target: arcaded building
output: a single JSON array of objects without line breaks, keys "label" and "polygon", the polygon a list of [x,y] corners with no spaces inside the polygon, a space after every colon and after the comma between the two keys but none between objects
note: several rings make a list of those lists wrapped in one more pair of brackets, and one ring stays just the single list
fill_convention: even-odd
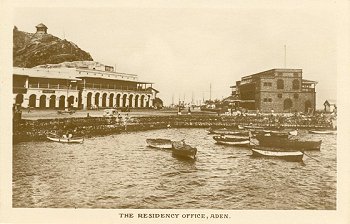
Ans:
[{"label": "arcaded building", "polygon": [[153,101],[156,97],[158,91],[153,88],[153,83],[138,81],[138,75],[116,72],[114,67],[105,65],[92,61],[78,61],[74,62],[66,62],[58,64],[51,64],[43,65],[32,68],[23,68],[15,67],[13,70],[13,103],[25,108],[55,109],[74,108],[80,109],[103,108],[121,108],[125,107],[134,108],[148,108],[153,106]]},{"label": "arcaded building", "polygon": [[315,87],[318,82],[304,79],[303,80],[302,69],[273,69],[266,71],[242,77],[240,81],[237,81],[235,86],[231,86],[234,106],[247,109],[248,110],[257,110],[264,113],[269,112],[309,112],[315,110],[316,102],[316,94]]}]

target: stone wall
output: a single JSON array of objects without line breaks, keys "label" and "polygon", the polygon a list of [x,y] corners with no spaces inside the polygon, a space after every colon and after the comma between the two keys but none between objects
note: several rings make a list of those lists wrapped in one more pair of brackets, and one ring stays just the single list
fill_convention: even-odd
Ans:
[{"label": "stone wall", "polygon": [[193,116],[195,115],[182,115],[180,116],[158,116],[136,117],[125,120],[125,119],[102,117],[52,119],[26,120],[14,121],[13,126],[13,142],[32,141],[39,141],[46,140],[46,136],[52,133],[60,135],[71,133],[76,137],[87,137],[115,134],[128,131],[141,131],[154,129],[175,128],[196,128],[221,127],[234,128],[238,125],[253,125],[267,127],[273,127],[280,126],[288,128],[331,128],[331,124],[324,120],[317,118],[305,120],[297,117],[292,119],[283,117],[239,116],[225,116],[203,115]]}]

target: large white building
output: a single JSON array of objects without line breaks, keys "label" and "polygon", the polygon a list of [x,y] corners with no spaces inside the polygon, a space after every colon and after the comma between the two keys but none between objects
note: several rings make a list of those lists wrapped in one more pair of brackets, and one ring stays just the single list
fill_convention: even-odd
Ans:
[{"label": "large white building", "polygon": [[92,61],[79,61],[75,62],[66,62],[59,64],[52,64],[42,65],[32,68],[22,68],[14,67],[13,72],[13,99],[14,103],[23,107],[60,109],[72,107],[81,109],[100,108],[121,108],[125,107],[136,108],[143,108],[152,107],[158,91],[152,87],[152,83],[138,81],[138,76],[134,74],[129,74],[117,72],[112,66],[108,66]]}]

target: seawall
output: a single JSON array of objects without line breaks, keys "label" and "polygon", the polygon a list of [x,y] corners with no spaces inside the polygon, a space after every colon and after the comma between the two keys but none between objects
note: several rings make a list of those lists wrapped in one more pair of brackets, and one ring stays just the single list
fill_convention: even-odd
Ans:
[{"label": "seawall", "polygon": [[155,129],[174,128],[207,128],[212,127],[219,128],[221,127],[234,128],[238,125],[252,125],[265,127],[269,128],[278,126],[286,128],[295,128],[302,129],[307,128],[311,129],[318,128],[331,128],[331,124],[324,120],[316,119],[307,120],[293,119],[270,118],[262,117],[226,116],[204,115],[176,115],[172,116],[153,116],[124,118],[120,119],[113,117],[91,117],[69,118],[46,119],[30,120],[18,120],[13,122],[13,143],[28,141],[41,141],[46,140],[46,136],[51,133],[55,133],[60,135],[72,132],[75,137],[82,136],[86,138],[94,136],[101,136],[126,132],[142,131]]}]

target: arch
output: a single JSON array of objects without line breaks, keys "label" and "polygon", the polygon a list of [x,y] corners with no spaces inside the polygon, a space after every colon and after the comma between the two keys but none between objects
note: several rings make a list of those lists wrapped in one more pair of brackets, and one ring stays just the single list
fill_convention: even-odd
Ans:
[{"label": "arch", "polygon": [[139,107],[138,103],[139,99],[139,95],[136,95],[135,98],[135,108],[138,108]]},{"label": "arch", "polygon": [[291,99],[288,98],[284,100],[284,110],[289,110],[293,107],[293,103]]},{"label": "arch", "polygon": [[147,94],[146,105],[147,108],[150,107],[150,96],[148,95]]},{"label": "arch", "polygon": [[144,103],[145,95],[141,95],[141,101],[140,105],[141,103],[140,107],[144,107]]},{"label": "arch", "polygon": [[102,96],[102,107],[106,107],[106,105],[107,93],[103,93]]},{"label": "arch", "polygon": [[277,89],[284,89],[284,80],[280,79],[278,79],[277,82]]},{"label": "arch", "polygon": [[30,94],[29,101],[29,107],[31,107],[35,108],[36,106],[36,96],[37,95],[33,94],[31,96]]},{"label": "arch", "polygon": [[100,93],[96,93],[95,96],[95,100],[94,104],[98,106],[99,106],[99,101]]},{"label": "arch", "polygon": [[119,107],[120,107],[120,100],[121,94],[117,94],[116,99],[116,106]]},{"label": "arch", "polygon": [[55,108],[56,106],[56,95],[51,95],[50,97],[49,104],[49,108]]},{"label": "arch", "polygon": [[122,107],[126,107],[127,99],[127,94],[124,94],[122,98],[123,99],[122,106]]},{"label": "arch", "polygon": [[133,94],[129,95],[129,101],[128,105],[129,107],[133,107],[133,95],[131,95]]},{"label": "arch", "polygon": [[75,97],[73,96],[69,96],[67,99],[67,107],[69,108],[73,107]]},{"label": "arch", "polygon": [[113,103],[114,95],[112,92],[109,97],[109,107],[113,107],[114,106]]},{"label": "arch", "polygon": [[311,104],[310,100],[306,100],[308,101],[305,101],[305,112],[308,113],[310,108],[312,108],[312,104]]},{"label": "arch", "polygon": [[92,101],[91,103],[92,99],[92,92],[89,92],[87,95],[87,100],[86,105],[88,109],[90,109],[92,105]]},{"label": "arch", "polygon": [[292,86],[293,90],[299,90],[300,86],[300,83],[298,79],[294,79],[292,83]]},{"label": "arch", "polygon": [[40,96],[39,107],[41,108],[45,108],[46,106],[46,95],[42,95]]},{"label": "arch", "polygon": [[67,98],[63,95],[61,95],[59,99],[59,108],[61,109],[65,108],[65,98]]},{"label": "arch", "polygon": [[17,96],[16,94],[15,104],[20,105],[23,103],[24,96],[22,95],[24,94],[18,94]]}]

